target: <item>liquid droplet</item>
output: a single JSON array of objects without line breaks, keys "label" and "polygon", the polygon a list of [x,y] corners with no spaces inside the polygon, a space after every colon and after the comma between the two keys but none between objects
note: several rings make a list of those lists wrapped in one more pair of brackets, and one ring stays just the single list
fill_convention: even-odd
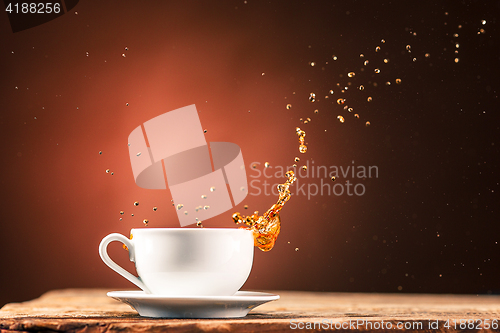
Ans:
[{"label": "liquid droplet", "polygon": [[135,155],[138,156],[142,155],[141,154],[141,152],[139,152]]},{"label": "liquid droplet", "polygon": [[386,58],[382,61],[384,61],[384,63],[388,63],[389,61],[390,60]]},{"label": "liquid droplet", "polygon": [[291,104],[287,104],[286,106],[286,110],[287,108],[288,110],[292,108],[292,105]]},{"label": "liquid droplet", "polygon": [[134,206],[138,206],[139,204],[139,203],[137,200],[135,203],[134,201]]},{"label": "liquid droplet", "polygon": [[338,115],[337,119],[342,123],[344,123],[345,120],[343,116],[339,115]]},{"label": "liquid droplet", "polygon": [[348,78],[349,77],[351,78],[355,76],[355,73],[353,72],[349,72],[348,74]]},{"label": "liquid droplet", "polygon": [[106,173],[110,173],[110,169],[106,169]]},{"label": "liquid droplet", "polygon": [[305,137],[306,133],[298,127],[296,127],[296,133],[299,137],[299,141],[300,145],[299,146],[299,150],[301,153],[305,153],[307,151],[307,147],[305,145]]},{"label": "liquid droplet", "polygon": [[354,117],[358,119],[359,119],[359,114],[354,114]]},{"label": "liquid droplet", "polygon": [[147,226],[148,226],[149,220],[148,219],[144,219],[143,222],[144,225]]},{"label": "liquid droplet", "polygon": [[153,211],[157,211],[157,207],[155,207],[157,206],[153,207]]},{"label": "liquid droplet", "polygon": [[334,90],[330,90],[329,92],[330,94],[334,94]]},{"label": "liquid droplet", "polygon": [[240,187],[240,191],[245,191],[245,187]]},{"label": "liquid droplet", "polygon": [[378,74],[379,72],[380,74],[380,69],[376,68],[375,70],[374,68],[374,72]]},{"label": "liquid droplet", "polygon": [[401,84],[401,79],[398,78],[395,80],[396,84]]},{"label": "liquid droplet", "polygon": [[211,192],[214,192],[216,188],[212,186],[210,189]]},{"label": "liquid droplet", "polygon": [[486,24],[486,20],[482,20],[481,22],[483,26],[484,25]]},{"label": "liquid droplet", "polygon": [[333,55],[332,58],[333,60],[337,60],[338,59],[337,56]]},{"label": "liquid droplet", "polygon": [[364,86],[362,85],[360,85],[358,89],[361,91],[364,90]]},{"label": "liquid droplet", "polygon": [[248,209],[248,205],[244,205],[244,209]]},{"label": "liquid droplet", "polygon": [[270,164],[269,162],[265,162],[264,166],[267,168],[271,165]]},{"label": "liquid droplet", "polygon": [[455,58],[454,61],[456,63],[460,62],[459,61],[459,58]]},{"label": "liquid droplet", "polygon": [[299,251],[299,248],[295,248],[295,251]]},{"label": "liquid droplet", "polygon": [[102,155],[102,151],[99,151],[99,155]]},{"label": "liquid droplet", "polygon": [[201,195],[202,200],[203,199],[207,199],[207,195]]},{"label": "liquid droplet", "polygon": [[120,215],[124,215],[124,211],[120,211]]},{"label": "liquid droplet", "polygon": [[177,206],[177,210],[179,210],[183,208],[183,204],[178,204]]},{"label": "liquid droplet", "polygon": [[315,102],[315,93],[310,93],[309,97],[309,101],[311,102]]},{"label": "liquid droplet", "polygon": [[336,181],[336,177],[334,176],[332,176],[331,179],[333,182]]},{"label": "liquid droplet", "polygon": [[369,63],[369,61],[367,60],[365,61],[364,62],[364,66],[367,66]]},{"label": "liquid droplet", "polygon": [[411,46],[410,45],[406,45],[406,50],[411,52]]},{"label": "liquid droplet", "polygon": [[207,205],[202,208],[205,210],[207,210],[211,207]]},{"label": "liquid droplet", "polygon": [[307,170],[307,166],[303,165],[305,166],[302,166],[302,170],[306,171]]},{"label": "liquid droplet", "polygon": [[380,51],[380,47],[378,45],[375,49],[376,52],[379,52]]},{"label": "liquid droplet", "polygon": [[368,97],[367,100],[369,102],[373,101],[372,100],[372,97]]},{"label": "liquid droplet", "polygon": [[294,161],[297,162],[301,161],[300,160],[300,158],[299,157],[295,157]]},{"label": "liquid droplet", "polygon": [[341,105],[344,104],[345,100],[343,99],[338,99],[337,102],[337,104]]},{"label": "liquid droplet", "polygon": [[188,215],[188,211],[184,211],[184,215]]},{"label": "liquid droplet", "polygon": [[310,66],[314,67],[315,66],[315,62],[310,62]]},{"label": "liquid droplet", "polygon": [[370,126],[370,122],[368,121],[365,123],[366,127],[369,127]]}]

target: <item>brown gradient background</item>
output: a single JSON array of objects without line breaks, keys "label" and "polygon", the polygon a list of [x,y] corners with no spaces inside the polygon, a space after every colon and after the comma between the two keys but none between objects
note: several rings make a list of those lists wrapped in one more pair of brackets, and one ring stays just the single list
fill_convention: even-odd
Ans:
[{"label": "brown gradient background", "polygon": [[[81,1],[72,11],[48,23],[13,34],[5,12],[0,15],[1,160],[0,304],[33,298],[50,289],[73,287],[136,288],[102,263],[97,250],[101,238],[112,232],[128,234],[130,229],[142,227],[142,219],[149,218],[151,227],[178,227],[168,191],[143,190],[134,184],[127,148],[127,136],[138,125],[162,113],[195,103],[208,141],[230,141],[241,146],[249,177],[257,174],[249,166],[254,162],[288,166],[298,154],[295,126],[303,126],[310,151],[301,160],[325,166],[377,165],[379,178],[338,180],[365,184],[364,196],[293,196],[282,214],[282,232],[274,249],[268,253],[256,252],[252,273],[243,288],[247,290],[279,289],[366,292],[500,293],[499,159],[498,44],[497,17],[500,7],[496,0],[483,4],[473,1],[414,2],[366,1],[151,1],[93,1]],[[235,209],[243,212],[264,211],[277,199],[272,196],[250,196]],[[349,80],[353,85],[343,96],[361,117],[357,120],[334,101],[342,95],[336,84],[346,85]],[[233,227],[229,212],[204,223],[208,226]],[[111,257],[133,270],[119,244],[112,244]],[[320,183],[320,178],[300,179],[300,184]],[[459,63],[454,63],[455,42],[459,42]],[[317,103],[308,102],[309,92],[316,92]],[[370,61],[364,72],[360,52]],[[323,98],[331,88],[335,90],[334,98]],[[304,125],[298,119],[311,117],[311,123]],[[357,76],[348,80],[346,73],[352,70]],[[124,220],[119,222],[119,210],[125,210]],[[343,115],[347,121],[339,123],[336,115]],[[405,51],[406,44],[412,45],[412,54]],[[365,91],[354,89],[364,83]],[[393,84],[399,76],[403,84]],[[375,66],[383,71],[374,75]]]}]

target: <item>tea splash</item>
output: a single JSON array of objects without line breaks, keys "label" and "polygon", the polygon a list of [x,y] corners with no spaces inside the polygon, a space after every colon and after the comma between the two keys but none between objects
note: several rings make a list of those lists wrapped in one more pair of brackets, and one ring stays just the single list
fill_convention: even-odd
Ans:
[{"label": "tea splash", "polygon": [[237,224],[246,224],[242,228],[250,230],[253,232],[254,240],[254,245],[263,251],[268,251],[273,248],[280,231],[280,224],[281,222],[279,214],[285,203],[290,199],[291,193],[289,188],[297,178],[295,176],[294,172],[290,170],[286,174],[288,178],[285,183],[278,185],[279,199],[273,206],[260,217],[257,210],[254,214],[244,217],[238,212],[234,213],[232,217],[234,222]]},{"label": "tea splash", "polygon": [[[242,228],[247,229],[252,231],[254,238],[254,245],[261,250],[266,252],[272,249],[279,234],[281,221],[279,214],[285,203],[290,199],[291,195],[289,188],[297,179],[293,171],[289,170],[286,174],[288,179],[284,183],[277,186],[279,197],[277,202],[267,211],[260,217],[257,210],[254,214],[244,217],[238,212],[234,213],[232,217],[234,222],[237,224],[245,224]],[[307,146],[305,144],[305,137],[306,133],[298,127],[296,129],[296,133],[299,137],[299,151],[304,154],[307,150]],[[301,159],[295,157],[294,161],[297,162]]]}]

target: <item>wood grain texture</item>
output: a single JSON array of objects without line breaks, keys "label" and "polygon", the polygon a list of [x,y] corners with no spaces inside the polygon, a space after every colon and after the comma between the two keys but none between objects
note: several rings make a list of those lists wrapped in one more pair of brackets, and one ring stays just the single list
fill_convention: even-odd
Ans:
[{"label": "wood grain texture", "polygon": [[[237,319],[154,319],[141,317],[127,305],[114,300],[106,296],[107,289],[68,289],[51,291],[32,301],[7,304],[0,311],[0,332],[31,332],[36,331],[59,332],[132,332],[136,331],[149,332],[173,331],[180,332],[269,332],[290,331],[292,321],[300,332],[312,332],[321,330],[319,324],[328,325],[323,331],[338,331],[333,324],[340,328],[344,322],[344,331],[370,331],[383,332],[396,331],[369,327],[368,322],[376,327],[376,323],[391,323],[395,328],[398,323],[412,325],[420,332],[429,331],[445,332],[462,331],[459,319],[477,320],[473,324],[478,327],[479,320],[490,319],[490,328],[481,330],[481,332],[500,332],[500,330],[491,328],[491,320],[500,320],[500,296],[476,295],[379,294],[357,293],[327,293],[317,292],[273,291],[281,296],[280,300],[265,304],[251,311],[245,318]],[[439,321],[437,329],[429,328],[429,322]],[[298,325],[308,328],[308,322],[310,329],[298,329]],[[449,319],[450,327],[443,326]],[[458,325],[453,326],[454,319]]]}]

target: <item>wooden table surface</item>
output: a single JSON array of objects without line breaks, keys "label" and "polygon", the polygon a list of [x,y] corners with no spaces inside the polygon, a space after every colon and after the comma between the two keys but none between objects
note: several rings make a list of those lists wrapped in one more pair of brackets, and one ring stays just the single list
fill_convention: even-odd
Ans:
[{"label": "wooden table surface", "polygon": [[244,332],[265,332],[296,331],[302,332],[323,331],[374,331],[378,332],[403,331],[405,326],[411,331],[428,332],[432,331],[450,332],[467,330],[485,332],[500,332],[500,295],[449,295],[403,294],[340,293],[280,291],[271,292],[281,295],[281,299],[260,306],[252,310],[245,318],[233,319],[156,319],[141,317],[129,306],[105,296],[108,290],[98,289],[68,289],[51,291],[32,301],[7,304],[0,311],[0,333],[44,331],[53,332],[109,332],[113,331],[128,332],[136,331],[147,332],[171,331],[186,332],[223,332],[227,331]]}]

